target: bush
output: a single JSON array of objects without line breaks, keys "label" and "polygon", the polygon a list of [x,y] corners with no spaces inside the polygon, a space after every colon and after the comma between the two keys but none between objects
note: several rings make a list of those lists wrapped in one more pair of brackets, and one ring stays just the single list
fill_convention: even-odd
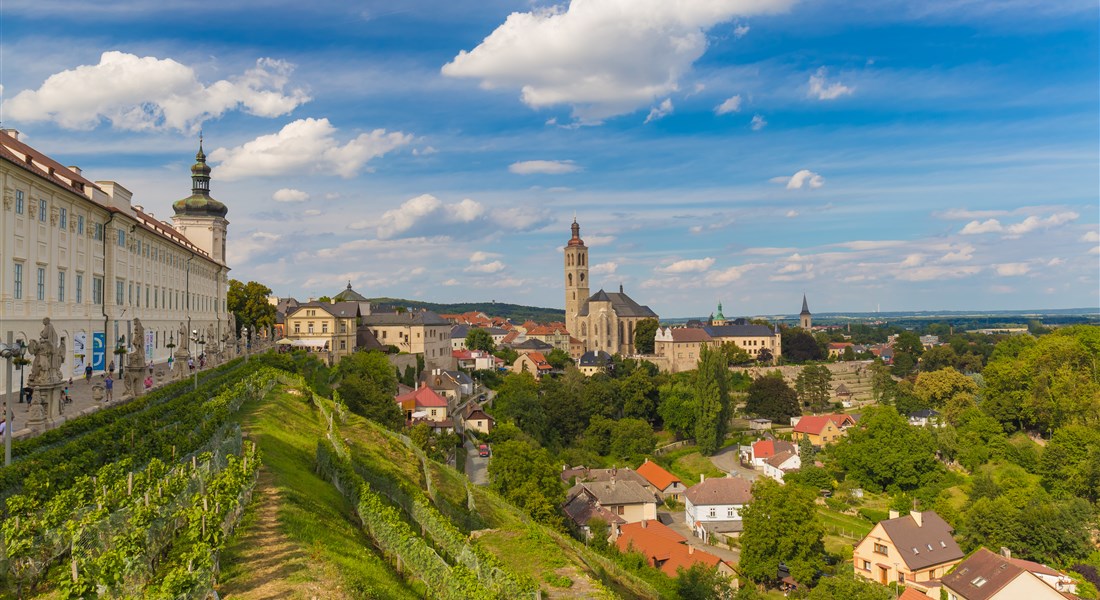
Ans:
[{"label": "bush", "polygon": [[877,523],[888,519],[889,515],[888,511],[885,511],[867,508],[860,508],[858,511],[859,515],[873,523]]}]

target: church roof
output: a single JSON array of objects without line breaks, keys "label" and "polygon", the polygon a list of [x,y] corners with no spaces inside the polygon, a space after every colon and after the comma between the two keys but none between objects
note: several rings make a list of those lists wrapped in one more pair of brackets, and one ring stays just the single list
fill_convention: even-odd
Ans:
[{"label": "church roof", "polygon": [[640,305],[623,292],[613,293],[607,293],[601,288],[597,293],[591,296],[579,312],[579,316],[587,316],[589,313],[589,305],[593,302],[609,302],[616,314],[620,317],[635,317],[658,318],[657,314],[647,306]]},{"label": "church roof", "polygon": [[801,315],[809,315],[810,313],[807,302],[806,296],[804,294],[802,306]]},{"label": "church roof", "polygon": [[353,289],[350,281],[349,280],[346,289],[335,295],[333,299],[336,301],[346,301],[365,302],[369,300],[357,292]]},{"label": "church roof", "polygon": [[199,149],[196,155],[196,163],[191,167],[193,184],[192,195],[186,198],[177,201],[172,205],[176,216],[212,216],[224,218],[228,211],[227,206],[213,198],[210,194],[209,185],[211,168],[206,164],[206,156],[202,148],[201,137]]}]

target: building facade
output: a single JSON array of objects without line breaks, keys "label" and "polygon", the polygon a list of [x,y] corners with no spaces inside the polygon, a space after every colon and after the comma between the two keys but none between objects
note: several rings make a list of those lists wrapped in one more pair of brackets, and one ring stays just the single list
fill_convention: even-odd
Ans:
[{"label": "building facade", "polygon": [[338,362],[343,357],[351,354],[356,349],[357,325],[359,316],[359,303],[354,301],[331,302],[309,302],[298,305],[285,315],[285,336],[292,341],[292,346],[299,347],[318,354],[330,365]]},{"label": "building facade", "polygon": [[[10,129],[0,132],[0,184],[4,188],[0,222],[0,339],[6,342],[9,331],[14,340],[35,340],[47,316],[64,343],[62,374],[81,377],[89,364],[97,374],[122,361],[115,349],[144,349],[147,362],[164,363],[173,352],[168,344],[188,348],[194,354],[215,349],[237,335],[231,331],[226,298],[229,267],[225,263],[226,206],[210,197],[210,171],[201,144],[192,171],[192,195],[174,204],[173,227],[133,202],[132,193],[114,181],[89,181],[78,167],[67,167],[20,141],[18,132]],[[134,318],[141,319],[145,340],[132,339]],[[201,346],[187,344],[192,330],[206,343]]]},{"label": "building facade", "polygon": [[361,318],[362,325],[368,327],[382,346],[395,346],[399,352],[414,354],[422,354],[427,364],[435,367],[447,369],[453,368],[451,337],[452,323],[429,311],[409,311],[402,313],[372,313]]}]

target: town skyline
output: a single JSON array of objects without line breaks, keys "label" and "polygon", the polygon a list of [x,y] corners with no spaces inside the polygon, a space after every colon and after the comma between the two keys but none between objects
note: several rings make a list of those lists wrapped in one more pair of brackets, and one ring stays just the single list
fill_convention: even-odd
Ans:
[{"label": "town skyline", "polygon": [[[630,7],[493,3],[439,7],[416,2],[397,12],[370,3],[353,9],[323,2],[285,14],[248,3],[195,11],[188,3],[152,7],[124,1],[103,12],[61,1],[6,4],[3,126],[18,129],[26,143],[97,180],[114,180],[134,192],[134,201],[162,220],[189,189],[188,172],[202,130],[213,171],[211,194],[229,207],[228,261],[235,279],[262,281],[280,296],[322,296],[341,290],[350,278],[360,293],[445,303],[482,300],[561,308],[562,252],[575,214],[591,253],[592,292],[619,288],[664,317],[706,315],[722,300],[728,316],[796,313],[804,292],[814,313],[934,310],[1017,310],[1096,307],[1100,240],[1096,184],[1100,159],[1096,9],[1087,4],[985,6],[944,3],[870,11],[839,2],[686,3],[677,12],[648,1]],[[623,57],[647,60],[646,69],[633,69]],[[561,56],[547,51],[560,43],[572,51]]]}]

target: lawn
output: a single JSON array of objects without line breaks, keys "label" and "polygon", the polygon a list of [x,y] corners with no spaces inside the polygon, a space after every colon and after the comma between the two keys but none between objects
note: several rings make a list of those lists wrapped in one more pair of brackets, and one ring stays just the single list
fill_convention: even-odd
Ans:
[{"label": "lawn", "polygon": [[676,475],[689,487],[699,481],[700,474],[704,475],[709,478],[724,477],[725,473],[713,465],[709,458],[696,451],[692,451],[674,459],[671,464],[670,471]]},{"label": "lawn", "polygon": [[818,512],[827,533],[836,533],[846,537],[853,537],[859,540],[870,532],[874,525],[863,518],[844,514],[823,507],[819,507]]}]

